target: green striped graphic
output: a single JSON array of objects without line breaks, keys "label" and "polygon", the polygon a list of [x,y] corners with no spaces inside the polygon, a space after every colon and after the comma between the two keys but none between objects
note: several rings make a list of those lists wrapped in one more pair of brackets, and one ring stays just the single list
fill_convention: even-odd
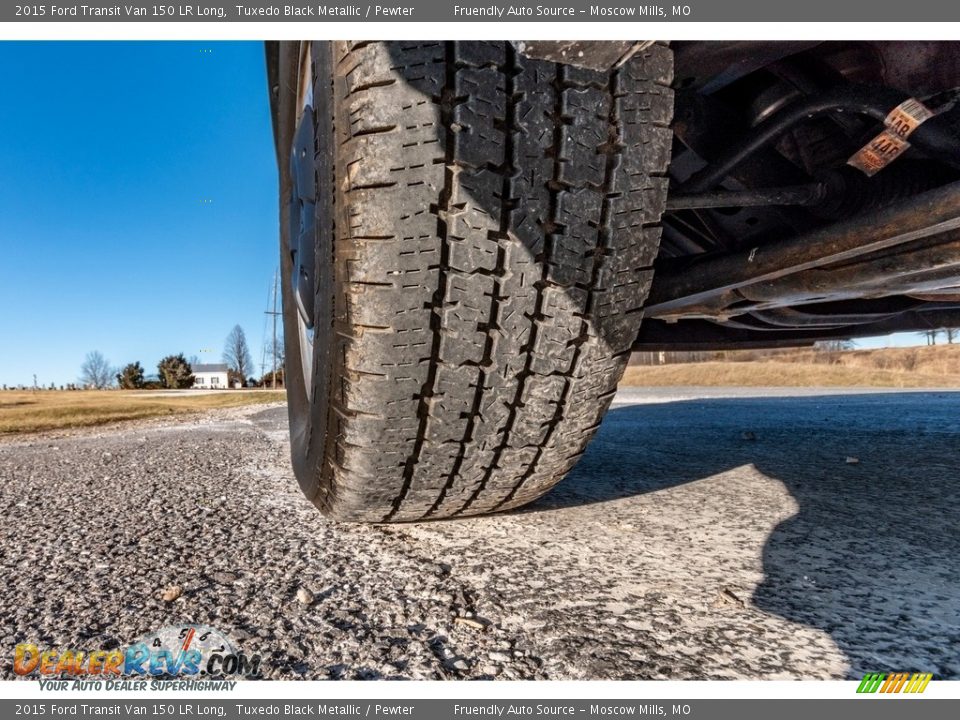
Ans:
[{"label": "green striped graphic", "polygon": [[879,688],[886,677],[886,674],[882,673],[867,673],[863,678],[856,692],[859,693],[875,693]]}]

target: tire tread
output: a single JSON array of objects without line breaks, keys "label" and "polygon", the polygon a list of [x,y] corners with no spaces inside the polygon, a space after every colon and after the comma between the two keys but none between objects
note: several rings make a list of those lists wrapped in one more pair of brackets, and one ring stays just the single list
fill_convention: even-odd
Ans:
[{"label": "tire tread", "polygon": [[503,42],[394,43],[333,43],[337,179],[333,351],[344,370],[332,385],[332,436],[315,502],[330,515],[348,520],[407,521],[489,512],[520,506],[542,495],[572,467],[595,432],[611,400],[639,326],[659,237],[658,221],[665,202],[670,141],[672,59],[668,47],[655,44],[617,70],[605,74],[523,58]]}]

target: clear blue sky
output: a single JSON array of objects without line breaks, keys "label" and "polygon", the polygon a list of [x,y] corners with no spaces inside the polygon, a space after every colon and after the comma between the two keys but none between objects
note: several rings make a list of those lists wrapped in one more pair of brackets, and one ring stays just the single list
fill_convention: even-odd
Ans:
[{"label": "clear blue sky", "polygon": [[138,359],[153,374],[162,355],[179,352],[219,363],[226,335],[237,322],[245,329],[258,370],[270,287],[278,259],[277,186],[262,43],[0,42],[0,383],[32,385],[34,372],[41,384],[74,382],[87,351],[100,350],[115,366]]}]

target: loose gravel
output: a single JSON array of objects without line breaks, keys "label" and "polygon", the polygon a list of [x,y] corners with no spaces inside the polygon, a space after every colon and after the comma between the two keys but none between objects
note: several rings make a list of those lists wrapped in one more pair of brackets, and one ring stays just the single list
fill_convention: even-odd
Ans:
[{"label": "loose gravel", "polygon": [[0,675],[11,678],[13,646],[20,642],[88,650],[119,647],[163,626],[190,622],[218,627],[247,653],[260,653],[267,678],[378,679],[849,678],[870,671],[927,671],[939,678],[960,678],[960,392],[779,391],[666,389],[622,391],[583,461],[555,491],[529,508],[505,515],[409,525],[373,526],[332,524],[302,498],[289,469],[285,407],[243,408],[192,418],[0,440],[0,566],[7,585],[0,599]]}]

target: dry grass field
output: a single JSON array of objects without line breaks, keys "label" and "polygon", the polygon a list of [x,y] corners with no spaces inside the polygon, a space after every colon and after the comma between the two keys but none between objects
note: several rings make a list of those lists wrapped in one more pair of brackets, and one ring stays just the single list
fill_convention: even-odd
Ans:
[{"label": "dry grass field", "polygon": [[[722,386],[960,388],[960,344],[943,346],[826,352],[809,349],[771,352],[744,351],[716,353],[711,361],[648,365],[630,365],[621,383],[625,386]],[[260,390],[211,392],[187,391],[41,391],[0,391],[0,436],[41,431],[100,425],[123,421],[201,412],[206,410],[276,402],[285,400],[284,392]]]},{"label": "dry grass field", "polygon": [[42,390],[38,391],[0,391],[0,435],[4,435],[98,425],[122,421],[200,412],[206,410],[276,402],[285,400],[285,393],[265,390],[225,391],[210,393],[191,391],[63,391]]},{"label": "dry grass field", "polygon": [[960,345],[827,352],[808,349],[766,354],[748,351],[723,353],[723,360],[647,366],[633,365],[628,368],[621,384],[629,386],[767,386],[937,388],[960,387]]}]

